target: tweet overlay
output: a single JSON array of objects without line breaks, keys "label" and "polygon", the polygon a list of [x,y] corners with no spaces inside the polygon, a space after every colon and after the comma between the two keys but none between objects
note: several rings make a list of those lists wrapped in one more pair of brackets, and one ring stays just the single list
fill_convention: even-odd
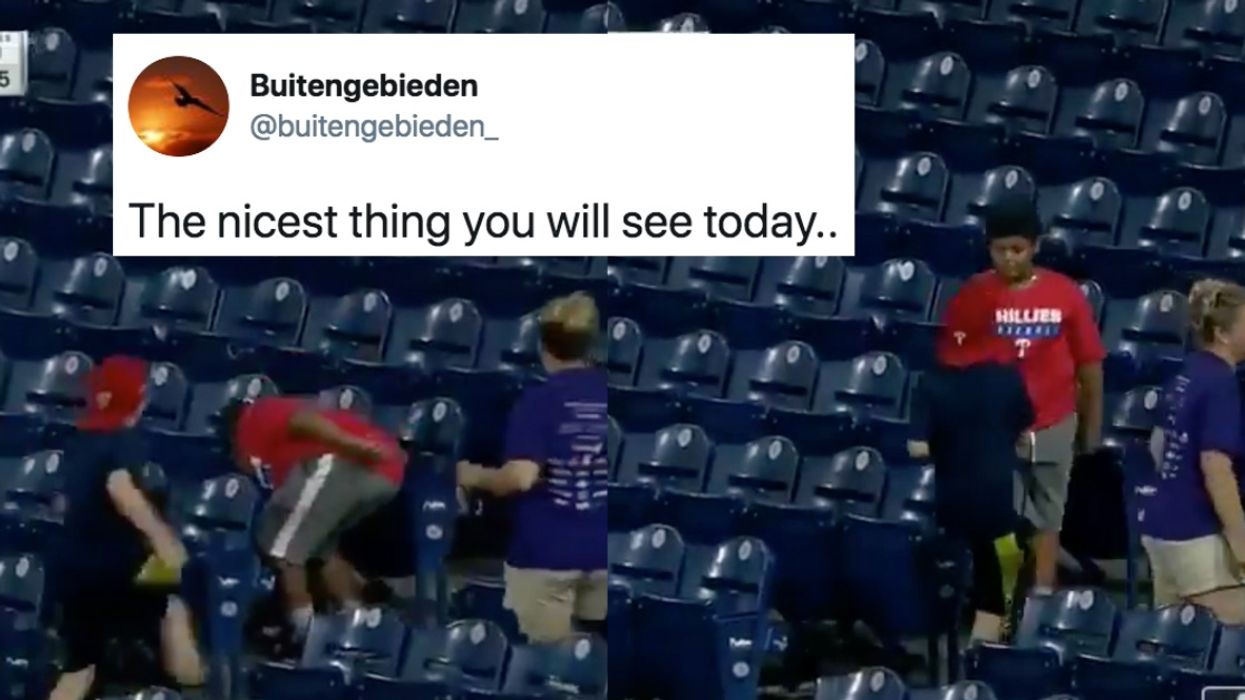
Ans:
[{"label": "tweet overlay", "polygon": [[853,255],[854,131],[853,39],[850,35],[632,33],[604,35],[265,35],[263,52],[247,35],[115,35],[113,83],[130,97],[114,101],[114,253],[123,256],[445,256]]}]

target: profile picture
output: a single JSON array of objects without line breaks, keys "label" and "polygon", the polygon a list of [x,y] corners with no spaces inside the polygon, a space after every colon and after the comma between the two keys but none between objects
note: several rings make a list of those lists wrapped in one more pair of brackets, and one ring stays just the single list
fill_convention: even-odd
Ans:
[{"label": "profile picture", "polygon": [[198,59],[182,56],[159,59],[142,71],[131,88],[128,107],[131,123],[139,140],[158,153],[174,157],[190,156],[204,151],[216,142],[227,125],[229,110],[229,97],[225,85],[213,68]]}]

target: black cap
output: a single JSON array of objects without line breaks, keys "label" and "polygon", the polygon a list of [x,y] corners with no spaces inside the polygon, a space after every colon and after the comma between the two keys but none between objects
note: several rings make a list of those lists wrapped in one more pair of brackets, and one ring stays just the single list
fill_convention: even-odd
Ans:
[{"label": "black cap", "polygon": [[1000,201],[989,208],[985,216],[985,231],[987,240],[1011,237],[1021,237],[1035,242],[1042,233],[1042,224],[1033,201],[1026,198],[1014,197]]}]

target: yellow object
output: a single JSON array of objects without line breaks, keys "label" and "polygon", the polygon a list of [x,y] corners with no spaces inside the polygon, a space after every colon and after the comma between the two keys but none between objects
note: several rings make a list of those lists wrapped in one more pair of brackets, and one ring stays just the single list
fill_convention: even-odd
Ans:
[{"label": "yellow object", "polygon": [[150,586],[168,586],[177,585],[180,581],[180,571],[172,569],[156,556],[151,555],[134,581],[138,584]]},{"label": "yellow object", "polygon": [[1010,611],[1013,597],[1024,560],[1024,554],[1014,534],[1009,534],[995,540],[994,545],[996,554],[999,562],[1003,588],[1004,598]]}]

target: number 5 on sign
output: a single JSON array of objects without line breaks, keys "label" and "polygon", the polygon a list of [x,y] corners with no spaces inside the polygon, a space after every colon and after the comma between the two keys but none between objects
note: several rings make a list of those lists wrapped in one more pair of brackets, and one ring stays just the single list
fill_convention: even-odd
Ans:
[{"label": "number 5 on sign", "polygon": [[25,95],[27,88],[28,32],[0,32],[0,97],[17,97]]}]

